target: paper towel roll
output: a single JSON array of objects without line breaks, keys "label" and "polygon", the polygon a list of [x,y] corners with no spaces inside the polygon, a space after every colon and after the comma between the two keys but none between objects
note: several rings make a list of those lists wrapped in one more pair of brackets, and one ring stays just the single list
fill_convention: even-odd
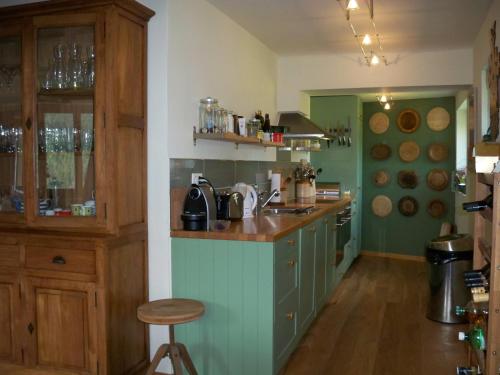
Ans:
[{"label": "paper towel roll", "polygon": [[[272,191],[276,189],[279,193],[280,192],[281,186],[281,174],[279,173],[273,173],[271,179],[271,191]],[[271,202],[276,203],[282,202],[281,201],[281,197],[279,196],[272,198]]]}]

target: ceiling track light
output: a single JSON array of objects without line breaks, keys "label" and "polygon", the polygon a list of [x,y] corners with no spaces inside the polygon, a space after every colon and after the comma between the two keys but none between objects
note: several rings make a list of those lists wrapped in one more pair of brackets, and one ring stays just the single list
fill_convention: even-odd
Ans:
[{"label": "ceiling track light", "polygon": [[394,102],[393,97],[389,94],[383,94],[380,96],[376,96],[377,100],[382,107],[386,110],[389,110],[393,108],[395,103]]},{"label": "ceiling track light", "polygon": [[366,64],[368,67],[379,65],[382,61],[385,66],[389,64],[383,53],[381,37],[377,30],[374,19],[374,8],[373,4],[374,0],[364,0],[369,11],[369,19],[373,33],[358,34],[354,25],[351,21],[351,11],[358,10],[360,9],[357,0],[337,0],[337,2],[344,13],[350,28],[359,46]]}]

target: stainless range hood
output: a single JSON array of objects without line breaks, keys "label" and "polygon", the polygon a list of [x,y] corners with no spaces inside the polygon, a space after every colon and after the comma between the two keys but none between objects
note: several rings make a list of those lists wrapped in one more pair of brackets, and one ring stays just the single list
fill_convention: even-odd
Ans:
[{"label": "stainless range hood", "polygon": [[279,112],[278,126],[285,128],[284,138],[293,139],[329,139],[330,135],[309,119],[301,112],[297,111],[291,112]]}]

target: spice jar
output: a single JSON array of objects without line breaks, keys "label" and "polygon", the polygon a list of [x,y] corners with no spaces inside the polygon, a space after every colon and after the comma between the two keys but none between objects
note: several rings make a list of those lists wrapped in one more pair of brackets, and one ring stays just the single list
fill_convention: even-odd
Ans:
[{"label": "spice jar", "polygon": [[250,119],[247,124],[247,136],[252,137],[256,137],[257,135],[257,133],[261,125],[261,121],[259,119],[253,118],[255,119]]},{"label": "spice jar", "polygon": [[214,132],[217,133],[223,133],[227,132],[227,126],[228,122],[227,115],[227,111],[223,108],[217,108],[216,111],[216,116]]},{"label": "spice jar", "polygon": [[199,132],[204,134],[209,133],[213,133],[216,125],[216,111],[218,108],[218,100],[214,98],[208,97],[200,100],[199,111]]}]

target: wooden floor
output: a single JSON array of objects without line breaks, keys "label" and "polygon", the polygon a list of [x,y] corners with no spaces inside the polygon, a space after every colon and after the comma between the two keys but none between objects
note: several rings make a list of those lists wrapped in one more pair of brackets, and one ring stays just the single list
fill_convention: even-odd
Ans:
[{"label": "wooden floor", "polygon": [[313,324],[283,371],[285,375],[313,374],[352,375],[414,375],[431,374],[438,375],[455,374],[457,364],[463,365],[467,363],[467,350],[465,345],[457,340],[458,331],[464,329],[464,325],[449,325],[432,322],[425,317],[428,292],[425,263],[420,262],[369,257],[360,257],[351,268],[334,295]]}]

